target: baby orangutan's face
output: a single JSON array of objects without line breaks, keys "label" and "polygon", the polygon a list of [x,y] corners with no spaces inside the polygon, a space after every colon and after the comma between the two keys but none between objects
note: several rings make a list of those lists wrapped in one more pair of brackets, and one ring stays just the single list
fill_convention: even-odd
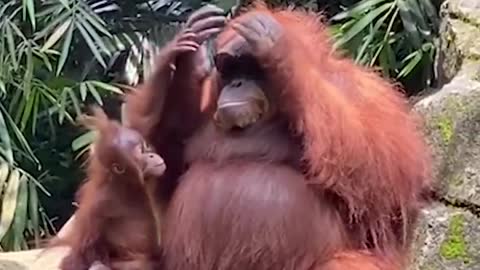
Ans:
[{"label": "baby orangutan's face", "polygon": [[154,152],[153,150],[144,143],[140,143],[135,146],[134,153],[134,158],[138,161],[145,176],[151,176],[156,177],[160,176],[164,174],[166,169],[166,165],[162,157]]}]

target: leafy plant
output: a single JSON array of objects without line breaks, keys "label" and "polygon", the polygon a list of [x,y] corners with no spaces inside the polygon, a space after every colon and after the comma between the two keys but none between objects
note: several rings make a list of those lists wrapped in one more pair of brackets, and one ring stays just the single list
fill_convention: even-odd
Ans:
[{"label": "leafy plant", "polygon": [[[0,200],[1,204],[0,221],[0,247],[6,250],[20,250],[28,247],[28,240],[33,239],[37,246],[41,238],[48,235],[54,229],[39,200],[39,191],[49,195],[41,183],[43,178],[50,177],[49,172],[43,168],[29,142],[39,128],[37,123],[44,119],[61,125],[66,118],[72,123],[76,115],[81,113],[81,102],[86,101],[88,94],[101,104],[101,95],[107,91],[122,92],[117,88],[95,80],[81,80],[73,76],[56,76],[63,72],[73,38],[75,17],[72,10],[74,5],[62,0],[63,9],[57,5],[55,10],[47,3],[36,12],[40,2],[12,0],[0,3],[0,120]],[[87,5],[78,2],[75,13],[86,12],[90,17],[84,16],[76,26],[88,28],[88,24],[80,25],[83,20],[90,20],[99,25],[104,24]],[[53,47],[62,32],[66,36],[61,52]],[[70,14],[71,19],[57,26],[56,22],[65,17]],[[92,52],[97,55],[91,46]],[[87,36],[82,36],[87,40]]]},{"label": "leafy plant", "polygon": [[[39,198],[51,195],[42,184],[60,178],[52,173],[56,168],[44,168],[46,146],[53,146],[68,138],[63,127],[75,125],[75,119],[92,103],[107,107],[109,102],[122,96],[127,85],[134,85],[148,73],[151,57],[157,47],[167,40],[190,11],[205,3],[199,0],[182,1],[166,0],[143,1],[85,0],[0,0],[0,212],[0,250],[19,250],[38,245],[41,238],[48,236],[55,229]],[[72,141],[72,148],[82,153],[91,140],[93,133],[82,134]],[[71,171],[79,165],[68,159],[57,163]],[[56,152],[58,157],[70,155]],[[230,4],[221,2],[226,8]],[[42,159],[37,158],[41,151]]]},{"label": "leafy plant", "polygon": [[332,30],[336,39],[335,47],[346,49],[358,63],[369,66],[379,65],[386,76],[405,81],[410,76],[414,76],[420,87],[429,86],[433,75],[429,71],[432,65],[435,48],[433,42],[438,29],[438,18],[436,9],[429,0],[363,0],[330,18],[333,23]]}]

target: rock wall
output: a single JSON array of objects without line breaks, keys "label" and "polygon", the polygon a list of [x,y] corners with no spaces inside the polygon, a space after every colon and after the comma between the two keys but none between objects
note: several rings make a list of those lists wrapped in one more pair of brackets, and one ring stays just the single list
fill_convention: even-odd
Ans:
[{"label": "rock wall", "polygon": [[450,0],[443,3],[441,11],[442,21],[439,43],[440,51],[436,60],[436,69],[441,87],[415,104],[415,109],[425,115],[426,125],[425,130],[433,151],[435,164],[435,177],[441,192],[441,199],[432,206],[424,211],[420,226],[417,231],[417,240],[413,255],[414,262],[411,268],[416,270],[465,269],[480,269],[480,0]]}]

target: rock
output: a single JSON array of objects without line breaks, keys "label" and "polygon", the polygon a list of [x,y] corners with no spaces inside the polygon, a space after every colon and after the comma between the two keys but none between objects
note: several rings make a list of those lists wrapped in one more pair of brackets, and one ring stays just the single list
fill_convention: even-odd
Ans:
[{"label": "rock", "polygon": [[450,81],[460,69],[464,62],[468,64],[477,63],[480,61],[480,42],[477,41],[480,34],[480,1],[476,0],[448,0],[441,5],[440,14],[441,22],[439,28],[440,36],[436,42],[437,50],[434,67],[436,79],[436,87],[441,87]]},{"label": "rock", "polygon": [[54,248],[47,251],[41,249],[29,250],[30,251],[10,252],[0,253],[0,270],[57,270],[61,259],[67,254],[69,248]]},{"label": "rock", "polygon": [[440,37],[435,41],[437,50],[434,62],[435,84],[436,87],[440,87],[449,82],[457,73],[462,63],[462,54],[456,43],[456,34],[452,27],[452,23],[448,18],[448,13],[444,5],[440,14],[441,22],[439,26]]},{"label": "rock", "polygon": [[459,18],[464,21],[470,24],[478,26],[480,25],[480,2],[477,0],[449,0],[448,4],[452,14],[454,14]]},{"label": "rock", "polygon": [[450,22],[456,37],[456,43],[464,55],[467,60],[476,60],[480,59],[480,42],[477,41],[480,33],[480,2],[477,0],[448,0],[442,6],[442,14],[447,14],[446,20]]},{"label": "rock", "polygon": [[416,103],[414,109],[425,117],[425,133],[433,151],[434,163],[434,176],[438,183],[442,199],[424,211],[417,232],[417,239],[413,253],[413,263],[410,269],[419,270],[480,269],[480,207],[480,0],[449,0],[443,3],[441,11],[442,21],[441,29],[442,36],[439,43],[440,51],[436,63],[437,74],[443,75],[438,78],[440,88]]},{"label": "rock", "polygon": [[415,106],[416,110],[424,115],[426,124],[426,134],[432,148],[435,159],[434,173],[435,179],[438,179],[442,193],[450,200],[467,202],[480,205],[480,81],[468,78],[468,71],[463,71],[448,84],[436,93],[419,101]]},{"label": "rock", "polygon": [[454,270],[480,269],[480,237],[480,219],[473,214],[466,210],[445,206],[439,202],[428,209],[424,210],[419,230],[417,232],[417,246],[414,250],[414,267],[411,269],[420,270],[435,270],[439,269]]},{"label": "rock", "polygon": [[[67,255],[69,248],[65,247],[58,247],[48,250],[42,249],[38,249],[25,251],[0,253],[0,270],[57,270],[62,258]],[[148,269],[152,269],[155,262],[141,261],[112,261],[112,268],[117,269],[141,270]],[[109,270],[110,268],[97,261],[90,266],[89,270]]]}]

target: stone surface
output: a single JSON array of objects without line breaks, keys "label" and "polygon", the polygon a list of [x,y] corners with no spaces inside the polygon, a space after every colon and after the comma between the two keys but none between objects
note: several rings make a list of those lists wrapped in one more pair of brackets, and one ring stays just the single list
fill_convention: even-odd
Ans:
[{"label": "stone surface", "polygon": [[441,33],[438,39],[435,40],[437,51],[435,55],[434,65],[435,79],[435,86],[440,87],[449,82],[457,73],[460,68],[463,59],[461,51],[457,44],[456,32],[453,30],[452,23],[449,19],[449,13],[446,5],[444,5],[440,14],[441,21],[439,27],[439,33]]},{"label": "stone surface", "polygon": [[435,179],[439,180],[443,193],[450,199],[464,201],[480,205],[480,88],[480,81],[469,78],[467,71],[465,75],[458,76],[436,93],[421,100],[414,107],[425,116],[426,124],[426,133],[432,148],[435,159]]},{"label": "stone surface", "polygon": [[474,270],[480,269],[480,219],[467,210],[458,208],[449,207],[439,203],[423,211],[423,215],[417,235],[417,246],[414,250],[415,258],[415,263],[411,270],[437,270],[441,269],[456,270],[465,270],[469,269]]},{"label": "stone surface", "polygon": [[465,22],[460,20],[451,20],[452,29],[455,34],[456,38],[456,43],[462,54],[464,54],[467,59],[471,59],[478,60],[480,57],[480,43],[478,42],[478,38],[480,34],[480,27]]},{"label": "stone surface", "polygon": [[468,23],[476,25],[480,25],[480,1],[476,0],[449,0],[448,3],[450,11],[455,14],[460,18]]},{"label": "stone surface", "polygon": [[38,249],[26,251],[16,252],[12,252],[0,253],[0,270],[56,270],[62,257],[68,252],[68,248],[57,248],[42,252],[45,250]]},{"label": "stone surface", "polygon": [[440,54],[437,58],[436,69],[440,75],[447,74],[439,79],[439,87],[430,95],[423,98],[415,104],[415,109],[425,117],[425,132],[434,154],[434,175],[440,187],[442,199],[424,211],[417,233],[417,240],[412,254],[413,262],[411,270],[461,270],[465,269],[480,270],[480,0],[449,0],[443,3],[441,13],[442,19],[440,43]]},{"label": "stone surface", "polygon": [[435,71],[437,87],[441,87],[452,79],[462,66],[462,63],[473,64],[480,62],[480,44],[479,40],[480,32],[480,1],[476,0],[447,0],[441,5],[440,14],[441,22],[439,28],[440,36],[436,43],[438,50],[435,59]]},{"label": "stone surface", "polygon": [[480,1],[476,0],[448,0],[443,3],[442,8],[442,13],[447,17],[443,18],[451,23],[456,36],[456,43],[467,59],[480,59],[480,42],[477,41],[480,33]]}]

